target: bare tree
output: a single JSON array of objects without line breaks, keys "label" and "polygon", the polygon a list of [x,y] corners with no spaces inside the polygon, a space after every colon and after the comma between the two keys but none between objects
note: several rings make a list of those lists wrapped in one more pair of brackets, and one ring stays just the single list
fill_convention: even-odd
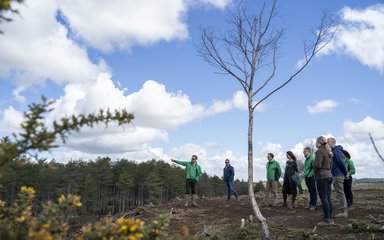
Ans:
[{"label": "bare tree", "polygon": [[275,29],[272,23],[278,14],[276,4],[278,0],[274,0],[269,10],[264,2],[258,14],[251,13],[247,13],[244,6],[240,5],[238,9],[230,14],[228,23],[230,30],[223,34],[217,34],[212,28],[206,27],[201,29],[201,38],[198,44],[197,50],[200,56],[207,62],[214,67],[218,69],[220,73],[227,74],[236,79],[241,85],[248,97],[248,110],[249,114],[248,131],[248,183],[249,197],[252,204],[252,208],[256,216],[262,227],[262,239],[269,239],[269,230],[266,220],[261,213],[255,198],[253,187],[253,133],[254,111],[259,105],[273,94],[285,86],[290,82],[301,72],[306,68],[311,61],[332,39],[336,31],[334,20],[328,13],[324,11],[318,27],[313,33],[313,40],[304,42],[304,57],[299,67],[293,74],[269,89],[265,87],[272,82],[275,76],[277,65],[277,51],[283,35],[283,30]]},{"label": "bare tree", "polygon": [[369,133],[369,136],[373,146],[374,146],[374,148],[377,154],[382,161],[384,161],[384,157],[380,154],[376,146],[375,142],[372,137],[371,133]]}]

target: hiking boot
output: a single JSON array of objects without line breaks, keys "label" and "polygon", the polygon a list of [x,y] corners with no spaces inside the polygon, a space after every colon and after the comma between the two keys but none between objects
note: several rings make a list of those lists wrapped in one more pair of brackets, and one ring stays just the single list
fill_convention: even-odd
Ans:
[{"label": "hiking boot", "polygon": [[197,197],[197,195],[196,194],[192,194],[192,205],[196,207],[200,206],[196,203]]},{"label": "hiking boot", "polygon": [[346,212],[341,212],[343,213],[339,213],[334,216],[336,218],[348,218],[348,213]]},{"label": "hiking boot", "polygon": [[312,208],[311,207],[310,205],[307,205],[303,208],[308,209]]},{"label": "hiking boot", "polygon": [[314,206],[312,206],[308,208],[310,209],[308,210],[312,211],[316,210],[316,207]]},{"label": "hiking boot", "polygon": [[334,219],[325,219],[324,221],[317,223],[318,224],[316,225],[321,227],[322,226],[326,226],[333,225],[335,224],[333,220]]},{"label": "hiking boot", "polygon": [[185,205],[183,206],[188,207],[189,203],[189,194],[186,194],[185,197]]}]

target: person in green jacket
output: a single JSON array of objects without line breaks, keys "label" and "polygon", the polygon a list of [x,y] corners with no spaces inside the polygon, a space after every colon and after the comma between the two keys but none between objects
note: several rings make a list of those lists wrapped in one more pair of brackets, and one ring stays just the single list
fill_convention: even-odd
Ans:
[{"label": "person in green jacket", "polygon": [[267,156],[268,162],[266,165],[266,171],[267,171],[266,175],[267,179],[266,186],[266,193],[265,198],[268,202],[269,195],[271,191],[272,192],[274,199],[274,204],[277,205],[277,191],[279,179],[281,176],[282,171],[279,163],[275,160],[274,159],[274,154],[269,152]]},{"label": "person in green jacket", "polygon": [[352,160],[351,161],[351,156],[348,151],[344,150],[343,149],[344,159],[344,163],[348,172],[347,176],[345,178],[343,183],[345,196],[346,196],[347,203],[347,207],[352,207],[353,203],[352,183],[352,175],[355,174],[355,167]]},{"label": "person in green jacket", "polygon": [[313,167],[315,159],[313,155],[310,147],[305,147],[303,151],[304,157],[305,157],[304,168],[304,172],[305,182],[308,189],[308,191],[310,195],[310,199],[309,204],[304,208],[311,210],[315,210],[317,205],[317,197],[316,182],[314,176]]},{"label": "person in green jacket", "polygon": [[185,200],[186,198],[185,206],[187,207],[189,204],[189,195],[192,194],[192,205],[194,206],[198,206],[196,202],[197,198],[196,191],[196,185],[198,181],[202,175],[202,171],[200,166],[196,162],[198,158],[196,155],[192,155],[191,160],[192,161],[180,161],[173,159],[170,160],[175,163],[187,167],[185,168],[186,176],[186,191]]}]

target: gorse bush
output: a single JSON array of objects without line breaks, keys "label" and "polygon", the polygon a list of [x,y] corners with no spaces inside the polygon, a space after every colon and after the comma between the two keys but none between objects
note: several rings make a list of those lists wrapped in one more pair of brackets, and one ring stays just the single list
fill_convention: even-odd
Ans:
[{"label": "gorse bush", "polygon": [[[0,200],[0,239],[14,240],[23,239],[41,240],[42,239],[68,239],[68,220],[70,216],[76,215],[76,210],[81,207],[80,197],[70,194],[67,196],[61,195],[58,199],[56,203],[50,202],[43,204],[43,209],[35,217],[32,213],[32,208],[35,195],[34,188],[22,186],[16,202],[9,206],[4,201]],[[111,217],[106,218],[99,222],[92,224],[87,224],[81,228],[81,233],[71,239],[84,240],[109,239],[125,239],[130,240],[141,239],[146,240],[163,238],[167,236],[167,230],[170,222],[166,216],[162,216],[152,223],[145,225],[143,221],[139,219],[121,217],[114,221]]]}]

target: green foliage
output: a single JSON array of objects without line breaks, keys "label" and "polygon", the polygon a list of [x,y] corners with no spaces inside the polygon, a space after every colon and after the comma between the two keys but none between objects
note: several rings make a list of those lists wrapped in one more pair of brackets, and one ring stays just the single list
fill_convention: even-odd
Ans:
[{"label": "green foliage", "polygon": [[237,239],[240,240],[248,240],[259,239],[260,237],[260,232],[257,232],[255,227],[252,225],[246,225],[246,226],[240,229],[239,229],[236,240]]},{"label": "green foliage", "polygon": [[265,187],[262,181],[260,181],[254,185],[254,192],[256,193],[261,191],[265,191]]},{"label": "green foliage", "polygon": [[[79,196],[69,194],[66,198],[63,194],[58,198],[57,203],[48,202],[43,205],[43,210],[36,216],[32,215],[33,202],[35,198],[35,189],[23,186],[16,202],[12,206],[7,207],[5,202],[0,200],[0,239],[14,240],[25,239],[37,240],[44,239],[63,239],[68,238],[68,216],[72,216],[76,214],[76,209],[82,206]],[[145,226],[143,220],[121,217],[115,221],[111,218],[105,218],[101,221],[96,223],[83,226],[81,232],[78,236],[73,237],[73,239],[84,240],[113,239],[166,239],[169,222],[168,216],[162,215],[159,219]]]},{"label": "green foliage", "polygon": [[52,105],[54,101],[49,101],[42,95],[42,103],[33,103],[29,105],[29,110],[23,114],[25,118],[21,125],[21,132],[18,134],[13,134],[14,139],[12,142],[9,137],[3,138],[0,142],[0,167],[8,162],[19,157],[24,154],[28,154],[32,150],[40,152],[49,150],[58,146],[54,143],[59,136],[64,144],[69,134],[74,131],[78,131],[85,126],[92,127],[96,124],[100,123],[104,123],[108,126],[108,122],[115,121],[120,125],[129,123],[134,117],[133,115],[125,110],[118,111],[116,110],[113,114],[109,111],[100,110],[98,114],[93,114],[83,115],[85,114],[73,115],[70,117],[62,117],[59,122],[54,121],[51,127],[46,126],[45,119],[46,115],[53,110]]}]

